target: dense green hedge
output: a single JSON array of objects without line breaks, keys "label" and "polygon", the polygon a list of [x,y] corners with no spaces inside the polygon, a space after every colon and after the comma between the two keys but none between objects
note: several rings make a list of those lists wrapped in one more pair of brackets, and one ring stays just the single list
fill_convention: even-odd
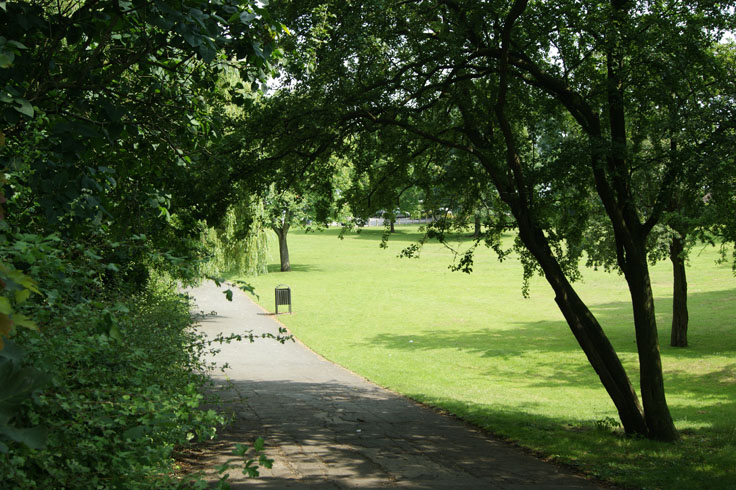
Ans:
[{"label": "dense green hedge", "polygon": [[14,342],[25,350],[23,363],[42,373],[52,373],[41,392],[26,402],[14,420],[15,425],[46,428],[47,436],[45,449],[32,449],[20,443],[8,441],[9,451],[0,455],[0,482],[11,488],[159,488],[175,485],[177,479],[169,477],[173,468],[172,451],[178,446],[212,437],[223,418],[211,410],[199,409],[204,399],[199,389],[207,380],[202,355],[207,344],[192,327],[188,300],[173,289],[159,286],[115,301],[86,302],[67,309],[38,332],[20,331]]}]

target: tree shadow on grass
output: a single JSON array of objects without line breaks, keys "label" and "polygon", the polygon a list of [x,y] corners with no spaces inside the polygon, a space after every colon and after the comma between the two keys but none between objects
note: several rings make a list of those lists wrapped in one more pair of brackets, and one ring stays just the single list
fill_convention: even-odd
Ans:
[{"label": "tree shadow on grass", "polygon": [[[491,329],[466,331],[450,326],[430,332],[403,334],[380,334],[370,339],[369,343],[376,343],[387,348],[416,350],[457,349],[473,352],[482,352],[484,357],[514,357],[528,351],[559,352],[574,352],[580,349],[565,321],[511,322],[504,322],[516,326],[507,330]],[[675,355],[682,358],[695,358],[714,353],[723,354],[736,353],[736,329],[725,323],[719,327],[724,335],[713,332],[713,327],[708,325],[710,304],[729,304],[732,311],[736,314],[736,289],[691,294],[689,300],[691,315],[691,326],[689,335],[692,340],[690,348],[674,348],[669,346],[670,315],[665,313],[659,323],[660,345],[664,355]],[[626,301],[591,305],[591,309],[598,319],[618,353],[636,354],[635,334],[631,313],[631,304]],[[664,310],[671,311],[672,298],[657,298],[658,311]]]},{"label": "tree shadow on grass", "polygon": [[[450,412],[501,437],[516,441],[536,441],[546,454],[561,455],[562,462],[574,464],[584,471],[593,471],[602,478],[623,481],[635,485],[656,483],[656,488],[676,488],[680,489],[701,488],[731,490],[736,479],[736,467],[732,465],[736,432],[732,421],[724,419],[703,419],[704,428],[682,431],[682,441],[672,444],[625,436],[620,427],[614,430],[604,425],[599,428],[600,421],[592,417],[588,422],[571,424],[569,420],[529,413],[521,409],[474,403],[446,397],[435,397],[413,392],[410,397]],[[676,407],[672,410],[676,418],[694,420],[700,415],[712,410],[735,411],[736,402],[706,402],[696,409]],[[594,469],[584,463],[582,459],[595,460],[596,465]]]},{"label": "tree shadow on grass", "polygon": [[[721,354],[736,353],[736,329],[731,319],[736,317],[736,288],[688,294],[689,324],[688,335],[690,348],[670,347],[670,333],[672,313],[672,297],[668,296],[655,298],[655,310],[659,318],[658,323],[660,346],[663,355],[673,355],[679,358],[694,358],[714,353]],[[589,305],[618,351],[625,352],[635,352],[633,320],[629,301]]]},{"label": "tree shadow on grass", "polygon": [[[413,230],[410,231],[397,228],[395,232],[388,234],[388,243],[397,242],[417,242],[422,239],[424,233]],[[347,238],[353,238],[361,240],[370,240],[380,242],[383,238],[385,233],[385,229],[380,227],[362,228],[359,233],[352,233],[344,236]],[[447,242],[451,244],[460,243],[470,246],[474,240],[470,233],[447,233]],[[427,243],[437,243],[437,239],[430,239]]]},{"label": "tree shadow on grass", "polygon": [[[304,264],[299,263],[295,264],[290,265],[292,272],[323,272],[323,269],[312,264]],[[289,272],[282,272],[280,263],[272,263],[267,265],[269,274],[281,274],[285,277],[288,277]]]},{"label": "tree shadow on grass", "polygon": [[[499,375],[499,369],[508,370],[510,376],[518,376],[528,388],[551,388],[563,386],[600,387],[600,382],[564,321],[542,321],[529,323],[516,322],[514,328],[503,330],[486,329],[466,331],[457,328],[398,334],[383,333],[370,338],[365,345],[377,345],[385,349],[413,352],[426,352],[428,356],[439,359],[456,351],[468,352],[488,361],[472,374],[495,377]],[[730,427],[733,432],[736,404],[727,400],[736,400],[736,362],[723,362],[723,356],[736,353],[736,333],[725,324],[720,326],[722,334],[701,327],[711,304],[725,304],[735,295],[736,290],[691,294],[692,321],[695,326],[691,336],[692,347],[683,349],[669,346],[669,322],[660,326],[661,346],[666,389],[671,398],[681,400],[670,404],[674,417],[699,424]],[[618,302],[593,306],[594,311],[626,365],[633,384],[638,387],[637,356],[633,325],[624,323],[623,319],[630,318],[630,303]]]}]

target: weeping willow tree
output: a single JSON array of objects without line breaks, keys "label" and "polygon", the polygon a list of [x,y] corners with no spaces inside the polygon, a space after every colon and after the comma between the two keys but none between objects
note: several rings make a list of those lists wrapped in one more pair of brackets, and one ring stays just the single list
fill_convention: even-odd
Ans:
[{"label": "weeping willow tree", "polygon": [[265,224],[265,210],[262,202],[257,199],[246,199],[228,209],[222,221],[219,226],[207,228],[202,237],[204,244],[211,253],[210,260],[204,265],[204,272],[209,275],[224,275],[228,274],[254,276],[267,273],[270,256],[269,252],[273,239],[269,237],[268,228]]}]

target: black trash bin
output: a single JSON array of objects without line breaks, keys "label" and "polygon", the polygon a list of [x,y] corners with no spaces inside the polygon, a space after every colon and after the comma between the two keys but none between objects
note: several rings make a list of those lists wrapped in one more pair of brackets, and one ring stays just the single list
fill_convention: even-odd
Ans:
[{"label": "black trash bin", "polygon": [[279,284],[275,289],[275,313],[278,314],[280,305],[289,305],[289,312],[291,315],[292,311],[291,291],[288,286],[284,284]]}]

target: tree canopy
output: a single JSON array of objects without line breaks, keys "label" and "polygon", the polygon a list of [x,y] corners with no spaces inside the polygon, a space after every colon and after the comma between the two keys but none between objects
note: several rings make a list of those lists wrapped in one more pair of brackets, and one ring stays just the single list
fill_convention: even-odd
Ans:
[{"label": "tree canopy", "polygon": [[[295,55],[288,60],[280,89],[265,106],[268,117],[284,123],[270,128],[270,156],[286,161],[286,155],[298,154],[317,165],[325,154],[348,154],[359,146],[350,143],[375,135],[377,158],[369,158],[368,165],[385,167],[382,185],[399,189],[410,180],[406,170],[427,155],[492,186],[513,217],[527,274],[543,273],[555,292],[558,305],[617,408],[626,431],[668,441],[678,438],[666,402],[656,322],[647,262],[651,251],[650,237],[657,224],[673,225],[689,206],[697,208],[707,193],[720,202],[731,202],[732,194],[714,183],[720,171],[732,175],[732,141],[734,128],[733,46],[723,37],[734,28],[733,5],[720,2],[627,2],[614,0],[583,5],[575,2],[465,2],[443,1],[397,2],[283,2],[276,13],[296,34],[288,40]],[[604,216],[611,231],[615,262],[629,285],[639,357],[642,405],[602,327],[574,290],[586,230],[595,216]],[[446,188],[464,193],[468,177]]]}]

